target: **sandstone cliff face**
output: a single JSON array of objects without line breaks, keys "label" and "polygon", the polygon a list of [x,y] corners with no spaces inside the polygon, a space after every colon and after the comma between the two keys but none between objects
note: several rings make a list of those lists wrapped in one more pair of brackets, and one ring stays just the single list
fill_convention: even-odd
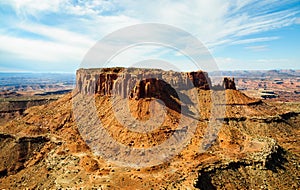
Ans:
[{"label": "sandstone cliff face", "polygon": [[114,94],[119,95],[125,98],[126,97],[133,98],[137,99],[147,97],[160,97],[163,92],[171,89],[175,89],[182,90],[189,89],[194,87],[205,90],[209,90],[211,86],[211,82],[206,72],[201,71],[184,73],[171,71],[166,71],[150,69],[135,69],[115,68],[110,69],[92,69],[87,70],[85,69],[81,69],[77,71],[77,80],[76,87],[78,91],[84,94],[91,94],[110,95]]}]

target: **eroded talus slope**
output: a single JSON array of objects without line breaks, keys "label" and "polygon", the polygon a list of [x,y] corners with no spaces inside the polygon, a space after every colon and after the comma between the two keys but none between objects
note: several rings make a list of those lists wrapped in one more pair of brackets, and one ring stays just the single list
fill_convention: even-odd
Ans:
[{"label": "eroded talus slope", "polygon": [[[1,133],[0,155],[2,163],[0,167],[0,188],[37,188],[44,189],[73,187],[113,189],[184,189],[188,188],[213,189],[299,189],[299,119],[299,104],[280,105],[270,104],[252,99],[235,90],[226,90],[227,103],[224,121],[211,146],[205,151],[201,151],[202,141],[209,123],[211,102],[211,93],[224,93],[199,90],[200,118],[196,130],[188,144],[180,153],[170,160],[155,166],[138,169],[127,167],[121,167],[114,163],[94,154],[82,138],[74,117],[72,98],[76,98],[77,94],[69,94],[58,100],[47,105],[31,108],[26,111],[25,116],[0,127]],[[162,125],[149,133],[140,133],[131,131],[123,127],[115,115],[112,106],[112,100],[107,96],[95,95],[95,101],[99,117],[105,127],[113,138],[124,145],[138,148],[155,146],[160,144],[170,137],[178,125],[181,116],[178,110],[167,106]],[[152,116],[148,110],[151,106],[151,98],[127,100],[133,117],[139,120],[146,120]],[[159,109],[154,107],[154,112],[159,112]],[[88,113],[88,109],[82,109]]]}]

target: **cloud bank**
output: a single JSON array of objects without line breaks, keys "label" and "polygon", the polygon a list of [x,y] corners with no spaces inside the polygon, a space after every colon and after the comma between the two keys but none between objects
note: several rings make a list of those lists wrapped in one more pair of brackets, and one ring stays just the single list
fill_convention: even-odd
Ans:
[{"label": "cloud bank", "polygon": [[58,0],[44,1],[22,0],[0,1],[0,15],[2,19],[0,33],[0,51],[4,61],[9,61],[12,54],[15,60],[26,62],[30,65],[30,61],[36,63],[43,62],[52,64],[54,69],[64,63],[69,70],[75,70],[85,54],[97,41],[107,34],[123,27],[139,23],[159,23],[172,25],[183,29],[197,37],[211,52],[220,47],[241,44],[250,44],[248,49],[264,49],[263,46],[250,45],[259,42],[276,41],[280,36],[272,36],[256,37],[255,35],[299,23],[297,16],[299,12],[299,3],[294,1],[266,0],[262,1],[256,0],[209,0],[194,0],[186,1],[158,0],[149,1],[143,0],[136,1],[124,0],[120,1],[94,0]]}]

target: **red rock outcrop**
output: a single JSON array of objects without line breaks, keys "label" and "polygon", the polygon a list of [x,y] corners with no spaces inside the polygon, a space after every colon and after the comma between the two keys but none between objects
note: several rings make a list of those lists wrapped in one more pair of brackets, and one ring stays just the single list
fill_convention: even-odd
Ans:
[{"label": "red rock outcrop", "polygon": [[197,72],[190,72],[186,73],[189,78],[192,82],[194,86],[194,87],[198,87],[198,88],[207,90],[210,89],[211,82],[209,78],[207,73],[205,72],[199,71],[195,71]]},{"label": "red rock outcrop", "polygon": [[232,78],[225,77],[223,81],[223,87],[226,89],[231,89],[236,90],[235,81],[234,83],[234,78],[230,79]]},{"label": "red rock outcrop", "polygon": [[183,73],[185,72],[164,71],[156,69],[136,69],[114,68],[109,69],[81,69],[77,71],[77,90],[84,94],[91,94],[110,95],[114,94],[119,95],[123,97],[135,98],[154,97],[159,97],[162,92],[172,88],[180,90],[193,88],[194,87],[201,89],[208,90],[210,89],[211,83],[207,73],[202,71],[190,72]]}]

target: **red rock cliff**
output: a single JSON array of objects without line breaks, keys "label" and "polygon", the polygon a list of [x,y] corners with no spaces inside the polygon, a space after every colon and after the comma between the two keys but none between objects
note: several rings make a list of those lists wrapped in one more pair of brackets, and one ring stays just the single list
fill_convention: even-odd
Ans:
[{"label": "red rock cliff", "polygon": [[106,69],[81,69],[77,71],[76,87],[81,93],[86,94],[93,94],[110,95],[115,94],[120,95],[123,97],[135,98],[135,99],[147,97],[160,97],[164,91],[168,91],[174,88],[181,90],[187,89],[195,87],[200,89],[209,90],[211,85],[211,82],[209,78],[207,73],[202,71],[190,72],[184,72],[164,71],[156,69],[139,69],[127,68],[129,69],[121,68],[110,68]]}]

